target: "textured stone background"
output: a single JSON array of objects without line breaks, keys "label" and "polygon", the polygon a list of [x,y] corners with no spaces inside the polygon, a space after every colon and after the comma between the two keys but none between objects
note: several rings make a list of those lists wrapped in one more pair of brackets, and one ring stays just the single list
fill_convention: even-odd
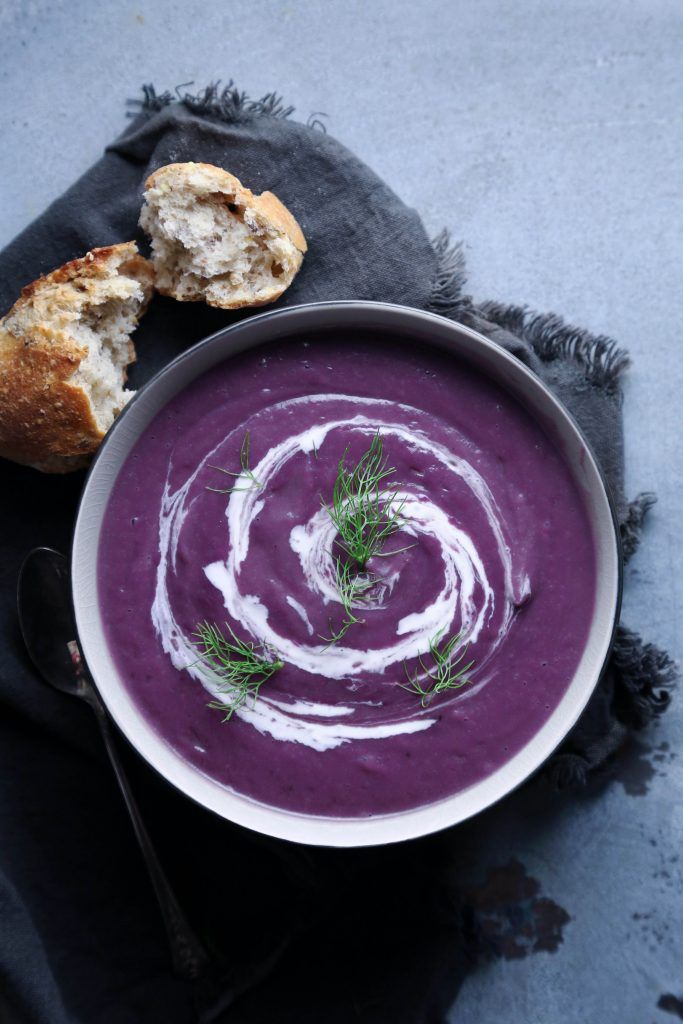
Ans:
[{"label": "textured stone background", "polygon": [[[435,231],[445,225],[466,242],[473,295],[522,302],[615,337],[633,353],[634,365],[625,388],[629,492],[654,489],[660,495],[639,553],[628,568],[624,618],[680,657],[683,598],[680,522],[683,475],[681,323],[683,5],[677,0],[461,0],[352,0],[325,2],[127,0],[79,5],[37,0],[0,0],[0,245],[5,243],[91,163],[122,125],[124,101],[150,80],[162,88],[231,77],[252,95],[278,89],[302,117],[323,110],[329,130],[371,164]],[[683,714],[676,705],[662,723],[622,758],[616,783],[591,797],[552,800],[541,790],[524,791],[463,830],[461,871],[470,881],[472,902],[491,954],[468,978],[452,1014],[455,1022],[649,1024],[683,1018],[682,917],[683,760],[678,754]]]}]

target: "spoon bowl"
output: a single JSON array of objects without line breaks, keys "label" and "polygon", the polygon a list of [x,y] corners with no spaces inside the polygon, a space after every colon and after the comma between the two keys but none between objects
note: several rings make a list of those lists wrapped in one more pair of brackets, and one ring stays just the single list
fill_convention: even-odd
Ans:
[{"label": "spoon bowl", "polygon": [[86,679],[76,638],[77,632],[71,597],[71,586],[68,562],[63,554],[48,547],[40,547],[32,550],[25,558],[19,573],[17,592],[17,603],[20,628],[30,658],[40,675],[54,688],[69,695],[87,699],[90,688]]}]

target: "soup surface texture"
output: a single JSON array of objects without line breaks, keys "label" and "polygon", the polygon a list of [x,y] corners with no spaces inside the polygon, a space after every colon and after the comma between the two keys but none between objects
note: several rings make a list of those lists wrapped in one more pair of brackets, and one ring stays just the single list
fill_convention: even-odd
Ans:
[{"label": "soup surface texture", "polygon": [[[586,507],[562,455],[544,430],[512,396],[473,367],[438,349],[355,336],[274,343],[234,355],[179,393],[153,420],[128,457],[113,488],[101,536],[98,569],[99,600],[115,665],[138,707],[165,741],[201,771],[238,793],[266,804],[315,815],[363,817],[413,808],[460,792],[500,768],[536,734],[566,692],[586,643],[594,605],[595,553]],[[341,459],[351,472],[379,433],[390,475],[380,484],[386,507],[398,512],[398,527],[362,570],[371,585],[354,599],[354,623],[333,643],[346,618],[339,591],[339,566],[345,564],[329,509]],[[198,651],[196,632],[201,623],[213,624],[283,665],[229,718],[208,704],[235,695]],[[439,668],[429,645],[441,652],[452,639],[452,660]],[[432,693],[439,680],[450,680],[451,687]]]}]

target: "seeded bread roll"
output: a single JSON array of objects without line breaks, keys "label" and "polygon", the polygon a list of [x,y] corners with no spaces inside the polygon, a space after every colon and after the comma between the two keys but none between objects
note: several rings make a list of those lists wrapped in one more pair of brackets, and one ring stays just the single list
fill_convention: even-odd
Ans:
[{"label": "seeded bread roll", "polygon": [[291,283],[300,268],[307,245],[299,224],[276,196],[268,191],[256,196],[231,174],[213,165],[189,162],[166,165],[155,172],[146,181],[140,224],[151,240],[157,291],[181,301],[203,301],[212,306],[227,309],[268,304],[279,298]]},{"label": "seeded bread roll", "polygon": [[107,430],[133,392],[124,391],[127,367],[135,358],[135,350],[129,337],[153,294],[153,271],[150,262],[139,255],[134,241],[93,250],[23,288],[20,298],[0,323],[0,455],[49,473],[65,473],[85,466]]}]

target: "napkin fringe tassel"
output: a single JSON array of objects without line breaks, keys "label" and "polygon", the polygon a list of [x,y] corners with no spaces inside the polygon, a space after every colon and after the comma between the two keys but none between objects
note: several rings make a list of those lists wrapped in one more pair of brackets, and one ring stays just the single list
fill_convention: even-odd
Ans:
[{"label": "napkin fringe tassel", "polygon": [[195,83],[189,82],[176,86],[174,92],[168,91],[158,93],[153,84],[145,84],[142,88],[143,96],[141,100],[130,101],[137,111],[156,112],[175,103],[179,103],[195,114],[214,117],[228,124],[242,123],[257,116],[266,116],[287,119],[294,111],[294,106],[286,106],[281,96],[274,92],[267,93],[259,99],[251,99],[247,93],[236,88],[232,79],[222,88],[219,80],[194,93],[180,90]]},{"label": "napkin fringe tassel", "polygon": [[619,625],[610,664],[615,674],[615,686],[613,704],[616,717],[627,726],[637,729],[641,729],[666,710],[671,698],[671,690],[678,679],[679,671],[677,664],[666,652],[651,643],[645,643],[632,629]]},{"label": "napkin fringe tassel", "polygon": [[624,561],[627,562],[633,555],[638,547],[647,514],[657,501],[656,495],[651,492],[642,492],[634,500],[629,503],[626,516],[620,527]]},{"label": "napkin fringe tassel", "polygon": [[584,370],[587,380],[594,385],[612,392],[617,390],[620,377],[630,364],[629,354],[612,339],[604,335],[597,335],[565,323],[561,317],[555,314],[538,314],[523,306],[486,302],[480,308],[486,319],[495,323],[500,327],[527,340],[541,360],[546,363],[561,359],[571,359]]},{"label": "napkin fringe tassel", "polygon": [[445,229],[431,241],[438,262],[427,309],[447,317],[476,325],[477,314],[512,334],[525,339],[544,363],[569,359],[582,368],[588,381],[596,386],[614,393],[618,388],[620,377],[630,364],[630,356],[616,341],[606,335],[596,335],[586,330],[567,324],[559,315],[535,313],[525,306],[505,304],[489,301],[475,308],[470,296],[464,294],[467,278],[464,253],[462,243],[451,244],[449,231]]},{"label": "napkin fringe tassel", "polygon": [[[597,691],[585,714],[585,723],[580,722],[576,730],[583,732],[583,742],[578,745],[586,749],[582,755],[571,749],[572,741],[571,735],[567,742],[570,749],[561,751],[552,757],[543,774],[555,789],[581,788],[592,778],[598,779],[608,775],[615,758],[632,731],[642,730],[666,710],[670,702],[672,691],[679,677],[679,667],[666,652],[651,643],[646,643],[632,630],[620,625],[617,630],[614,646],[606,674],[610,692],[609,709],[602,707],[604,700],[601,689]],[[593,724],[597,738],[593,744],[585,742],[592,718],[597,718],[597,725]],[[612,718],[612,724],[607,732],[603,732],[606,718]]]},{"label": "napkin fringe tassel", "polygon": [[443,229],[431,242],[437,261],[437,265],[427,310],[452,319],[466,319],[472,308],[471,297],[462,294],[467,280],[463,243],[459,242],[452,245],[449,230]]}]

